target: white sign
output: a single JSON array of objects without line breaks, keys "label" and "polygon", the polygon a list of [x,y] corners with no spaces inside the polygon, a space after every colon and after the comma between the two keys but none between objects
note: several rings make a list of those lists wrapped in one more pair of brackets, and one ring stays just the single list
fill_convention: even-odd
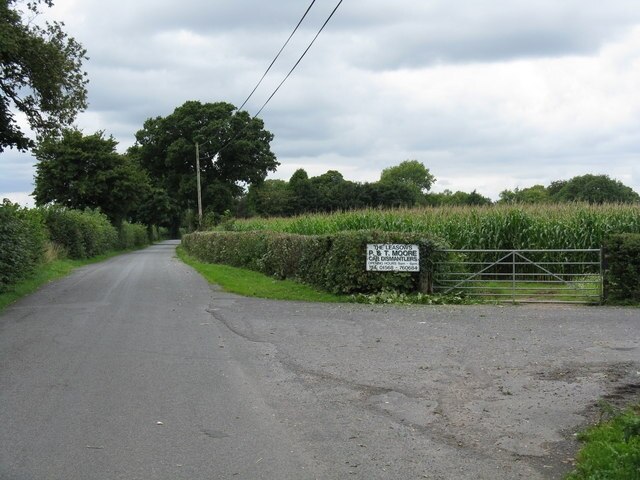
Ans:
[{"label": "white sign", "polygon": [[411,244],[367,244],[367,256],[366,271],[394,271],[419,272],[419,246]]}]

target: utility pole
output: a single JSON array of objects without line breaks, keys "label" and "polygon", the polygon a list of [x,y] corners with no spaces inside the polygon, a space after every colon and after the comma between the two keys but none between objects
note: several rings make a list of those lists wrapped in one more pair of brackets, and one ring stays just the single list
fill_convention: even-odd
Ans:
[{"label": "utility pole", "polygon": [[197,141],[195,145],[196,147],[196,160],[197,180],[197,184],[198,206],[198,218],[199,220],[198,225],[198,229],[202,228],[202,208],[201,185],[200,173],[199,150],[199,146]]}]

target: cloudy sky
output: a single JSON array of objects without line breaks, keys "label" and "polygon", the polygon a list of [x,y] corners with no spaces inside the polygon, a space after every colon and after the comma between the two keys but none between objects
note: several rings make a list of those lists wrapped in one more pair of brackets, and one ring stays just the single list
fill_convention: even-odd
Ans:
[{"label": "cloudy sky", "polygon": [[[296,71],[261,114],[267,128],[276,136],[271,146],[282,165],[270,178],[288,179],[298,167],[313,175],[336,169],[351,181],[377,181],[382,169],[412,158],[423,162],[437,178],[434,190],[473,190],[497,200],[500,190],[527,187],[587,173],[608,174],[640,192],[640,10],[636,0],[345,0]],[[65,22],[67,31],[88,49],[89,109],[78,117],[77,124],[87,134],[102,130],[118,139],[121,152],[131,145],[146,118],[167,115],[186,101],[242,103],[306,9],[311,0],[183,0],[179,2],[142,0],[57,0],[48,15]],[[298,58],[338,1],[317,0],[301,29],[245,109],[254,114]],[[0,158],[0,196],[25,202],[33,188],[34,157],[6,150]]]}]

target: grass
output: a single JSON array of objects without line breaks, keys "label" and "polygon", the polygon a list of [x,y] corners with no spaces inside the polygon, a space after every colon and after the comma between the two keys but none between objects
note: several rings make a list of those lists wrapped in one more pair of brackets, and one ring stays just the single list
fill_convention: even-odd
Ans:
[{"label": "grass", "polygon": [[182,247],[177,247],[177,255],[182,261],[196,270],[209,282],[220,285],[225,291],[246,296],[282,300],[317,302],[329,302],[333,303],[349,301],[349,297],[336,295],[317,290],[310,286],[288,280],[278,280],[254,271],[218,264],[203,263],[188,254]]},{"label": "grass", "polygon": [[567,476],[565,480],[640,480],[640,403],[629,408],[624,412],[607,421],[590,428],[580,434],[579,438],[584,444],[577,457],[577,462],[575,470]]},{"label": "grass", "polygon": [[60,259],[38,266],[36,272],[32,275],[20,282],[11,286],[9,290],[0,294],[0,312],[16,301],[36,291],[42,286],[50,282],[64,277],[68,275],[74,270],[80,267],[91,264],[101,262],[113,257],[130,251],[137,250],[137,248],[125,250],[114,251],[87,259],[80,260]]}]

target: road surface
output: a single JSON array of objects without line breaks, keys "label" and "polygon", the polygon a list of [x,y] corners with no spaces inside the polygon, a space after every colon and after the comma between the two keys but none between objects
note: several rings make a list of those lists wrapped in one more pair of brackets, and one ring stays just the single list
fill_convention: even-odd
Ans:
[{"label": "road surface", "polygon": [[636,309],[548,306],[487,306],[398,307],[311,304],[247,299],[219,291],[174,257],[174,243],[165,243],[83,268],[10,307],[0,317],[0,478],[21,480],[172,479],[543,479],[560,478],[570,467],[576,445],[572,434],[594,416],[594,405],[602,396],[619,403],[638,397],[640,378],[640,312]]}]

